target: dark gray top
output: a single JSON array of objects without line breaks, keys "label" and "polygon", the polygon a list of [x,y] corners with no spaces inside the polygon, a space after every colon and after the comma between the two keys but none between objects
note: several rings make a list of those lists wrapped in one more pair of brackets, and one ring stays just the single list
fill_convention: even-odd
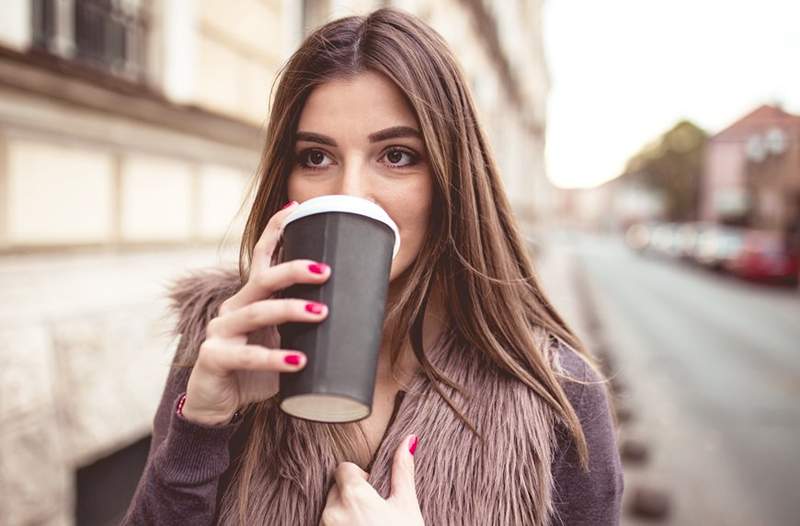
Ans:
[{"label": "dark gray top", "polygon": [[[177,415],[175,409],[188,381],[188,370],[171,371],[155,418],[151,446],[146,466],[122,524],[190,524],[198,526],[215,524],[220,497],[232,474],[228,467],[241,450],[250,428],[250,419],[239,417],[227,425],[212,427],[193,423]],[[590,452],[590,469],[588,473],[580,469],[576,448],[563,429],[559,430],[559,451],[552,467],[556,485],[555,505],[557,514],[553,524],[599,526],[619,524],[623,482],[622,471],[605,384],[597,383],[599,378],[573,351],[565,350],[561,352],[562,364],[570,376],[588,384],[564,381],[564,389],[581,422]],[[387,431],[392,424],[405,394],[402,390],[395,398],[395,405]]]}]

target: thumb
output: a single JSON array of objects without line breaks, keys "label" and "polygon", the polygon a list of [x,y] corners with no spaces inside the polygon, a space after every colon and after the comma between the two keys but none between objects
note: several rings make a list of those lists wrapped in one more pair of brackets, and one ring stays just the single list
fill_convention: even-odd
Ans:
[{"label": "thumb", "polygon": [[415,484],[415,471],[414,458],[413,454],[417,447],[418,439],[417,435],[409,435],[396,450],[393,461],[391,481],[391,491],[390,498],[409,499],[410,501],[417,502],[417,498]]}]

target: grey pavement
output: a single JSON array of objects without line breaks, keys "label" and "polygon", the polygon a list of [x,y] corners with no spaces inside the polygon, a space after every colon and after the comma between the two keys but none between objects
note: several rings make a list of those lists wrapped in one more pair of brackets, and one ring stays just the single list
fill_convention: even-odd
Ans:
[{"label": "grey pavement", "polygon": [[[634,412],[634,420],[622,429],[623,436],[641,437],[650,447],[651,457],[643,467],[626,465],[626,490],[645,484],[668,490],[673,503],[669,519],[662,524],[743,525],[800,525],[800,292],[748,284],[678,262],[632,253],[617,237],[551,233],[541,238],[543,250],[536,263],[546,291],[572,324],[594,344],[581,316],[581,298],[575,292],[575,271],[583,272],[601,324],[603,337],[615,359],[615,372],[628,387],[620,400]],[[627,516],[622,524],[639,524],[635,518]]]}]

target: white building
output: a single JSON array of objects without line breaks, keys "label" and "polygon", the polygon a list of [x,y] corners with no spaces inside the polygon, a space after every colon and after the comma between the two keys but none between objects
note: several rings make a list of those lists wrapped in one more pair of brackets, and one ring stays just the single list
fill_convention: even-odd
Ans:
[{"label": "white building", "polygon": [[513,204],[521,218],[532,219],[549,186],[544,176],[543,145],[548,79],[542,49],[540,0],[511,0],[492,4],[478,0],[405,1],[241,0],[3,0],[0,9],[0,389],[0,524],[72,524],[80,520],[111,523],[123,510],[139,472],[120,482],[101,478],[103,469],[119,469],[143,452],[172,352],[163,294],[165,281],[189,268],[237,261],[238,241],[248,205],[246,191],[257,167],[270,88],[280,65],[298,45],[306,31],[331,18],[392,4],[416,14],[436,28],[451,43],[469,78]]}]

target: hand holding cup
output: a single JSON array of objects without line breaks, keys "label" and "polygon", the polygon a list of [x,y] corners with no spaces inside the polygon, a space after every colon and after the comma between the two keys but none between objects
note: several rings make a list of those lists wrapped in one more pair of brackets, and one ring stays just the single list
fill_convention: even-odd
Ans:
[{"label": "hand holding cup", "polygon": [[[188,420],[207,425],[224,424],[231,419],[236,410],[249,403],[266,399],[277,393],[279,373],[294,373],[305,367],[307,359],[303,352],[280,348],[280,337],[276,326],[289,322],[318,323],[328,317],[327,305],[294,298],[275,298],[275,293],[295,284],[323,284],[331,275],[331,268],[324,263],[307,259],[296,259],[272,265],[273,253],[282,234],[285,220],[298,204],[292,202],[271,217],[254,250],[251,268],[246,284],[235,294],[223,302],[216,317],[209,322],[206,328],[206,337],[200,347],[197,360],[188,379],[186,399],[182,412]],[[256,343],[248,343],[248,335],[255,339]]]}]

